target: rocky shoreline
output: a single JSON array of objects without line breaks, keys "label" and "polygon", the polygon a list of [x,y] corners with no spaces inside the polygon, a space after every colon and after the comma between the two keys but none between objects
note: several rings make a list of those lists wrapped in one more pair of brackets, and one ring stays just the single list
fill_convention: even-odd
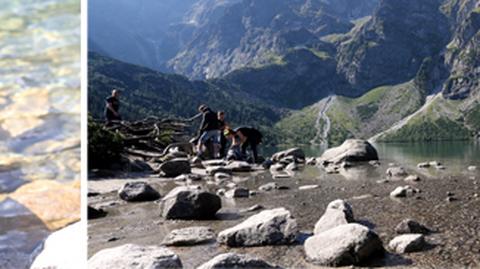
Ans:
[{"label": "rocky shoreline", "polygon": [[[103,268],[108,265],[126,269],[129,264],[152,264],[160,268],[165,266],[191,268],[232,268],[236,265],[246,268],[316,268],[323,266],[398,266],[443,267],[478,266],[480,258],[479,226],[478,171],[473,166],[466,168],[462,175],[450,175],[447,168],[437,162],[428,162],[430,166],[406,167],[379,159],[375,150],[367,141],[347,140],[342,146],[328,150],[319,158],[306,158],[300,149],[292,149],[274,154],[263,166],[237,162],[228,163],[221,161],[194,162],[177,152],[175,157],[164,161],[157,169],[164,176],[139,174],[135,178],[89,180],[89,265],[93,268]],[[140,254],[131,256],[125,253],[134,251]]]}]

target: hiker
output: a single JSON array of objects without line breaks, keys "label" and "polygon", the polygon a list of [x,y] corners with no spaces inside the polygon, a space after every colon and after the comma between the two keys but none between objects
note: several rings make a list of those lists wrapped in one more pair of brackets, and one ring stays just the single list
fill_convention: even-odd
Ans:
[{"label": "hiker", "polygon": [[225,112],[223,111],[219,111],[217,114],[217,118],[219,123],[220,137],[220,158],[222,158],[226,156],[227,143],[227,139],[224,133],[224,131],[228,128],[228,124],[225,121]]},{"label": "hiker", "polygon": [[241,145],[241,143],[239,135],[234,132],[231,128],[227,127],[224,131],[223,134],[226,139],[231,141],[231,145],[225,157],[225,159],[229,161],[232,160],[243,161],[245,158],[244,154],[242,154]]},{"label": "hiker", "polygon": [[259,161],[258,156],[257,146],[262,142],[262,135],[257,129],[250,127],[239,127],[233,130],[229,129],[228,128],[228,132],[229,136],[232,140],[232,145],[231,149],[236,144],[240,144],[240,154],[242,158],[245,158],[248,146],[252,152],[252,162],[255,163]]},{"label": "hiker", "polygon": [[119,99],[120,91],[116,89],[113,89],[111,95],[112,96],[107,97],[106,100],[105,114],[106,122],[107,126],[111,125],[112,121],[120,121],[121,117],[119,113],[119,109],[120,105]]},{"label": "hiker", "polygon": [[209,107],[205,105],[201,105],[198,109],[201,114],[202,112],[202,120],[199,131],[200,136],[197,145],[197,156],[201,156],[204,151],[203,147],[207,147],[207,142],[210,140],[213,144],[213,158],[217,158],[220,146],[220,135],[219,124],[216,113],[212,111]]}]

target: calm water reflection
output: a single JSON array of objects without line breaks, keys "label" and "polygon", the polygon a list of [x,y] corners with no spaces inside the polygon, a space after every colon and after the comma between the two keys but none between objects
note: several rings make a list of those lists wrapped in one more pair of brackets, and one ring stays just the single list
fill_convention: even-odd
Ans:
[{"label": "calm water reflection", "polygon": [[[420,162],[436,160],[448,164],[461,166],[479,164],[480,162],[480,141],[445,141],[443,142],[404,143],[378,143],[374,144],[381,160],[389,161],[409,165],[415,165]],[[301,146],[307,156],[320,156],[324,152],[325,148],[321,146]],[[290,148],[284,145],[282,148],[264,148],[263,152],[267,157],[279,150]]]}]

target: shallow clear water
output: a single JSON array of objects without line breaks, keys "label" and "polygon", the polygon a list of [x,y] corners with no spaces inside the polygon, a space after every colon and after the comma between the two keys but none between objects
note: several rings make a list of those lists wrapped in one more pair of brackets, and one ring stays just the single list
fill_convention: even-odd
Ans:
[{"label": "shallow clear water", "polygon": [[[291,178],[273,179],[269,171],[251,174],[247,173],[235,174],[232,181],[240,186],[256,191],[264,183],[275,182],[290,189],[266,192],[258,191],[255,196],[231,199],[222,197],[222,207],[215,220],[199,221],[166,220],[160,217],[161,208],[158,203],[127,203],[119,199],[117,191],[125,182],[138,180],[148,182],[164,196],[180,183],[169,179],[160,179],[155,175],[135,175],[122,179],[97,179],[89,181],[89,189],[101,195],[89,197],[89,205],[102,208],[109,213],[106,217],[89,221],[89,257],[100,250],[128,243],[144,245],[157,245],[171,230],[193,226],[209,226],[217,233],[241,222],[257,212],[241,211],[258,203],[268,209],[279,207],[286,207],[296,219],[301,231],[307,234],[311,233],[315,223],[322,215],[328,203],[336,199],[344,199],[351,203],[356,220],[374,229],[386,246],[395,235],[394,228],[403,219],[412,217],[439,232],[426,237],[432,247],[423,251],[404,255],[389,253],[383,258],[370,261],[366,264],[373,267],[414,266],[421,268],[477,268],[480,263],[480,242],[478,238],[480,211],[479,187],[480,169],[469,171],[466,167],[480,164],[479,145],[472,142],[450,142],[446,143],[400,144],[375,144],[380,158],[380,166],[366,164],[342,170],[337,174],[328,174],[319,166],[307,166],[293,174]],[[178,255],[186,268],[194,268],[219,254],[227,252],[248,253],[287,268],[321,268],[306,262],[301,239],[298,244],[290,246],[271,246],[244,248],[230,248],[216,243],[187,247],[170,247]],[[402,178],[385,181],[386,172],[392,163],[404,167],[409,174],[419,175],[422,181],[407,184]],[[414,197],[401,199],[389,197],[389,193],[397,187],[412,184],[423,192]],[[417,168],[416,163],[434,160],[442,162],[445,166],[445,170]],[[208,177],[201,181],[190,183],[202,185],[213,192],[227,186],[207,181],[212,179]],[[323,150],[317,146],[304,149],[308,156],[320,156]],[[446,201],[447,192],[452,193],[457,200],[453,202]],[[315,189],[300,190],[299,186],[318,185]]]},{"label": "shallow clear water", "polygon": [[[50,231],[45,220],[32,213],[31,208],[18,201],[26,201],[25,196],[13,195],[17,189],[37,180],[67,183],[79,179],[80,163],[80,0],[0,0],[0,251],[9,251],[13,249],[29,254],[34,248]],[[40,183],[35,191],[41,189]]]}]

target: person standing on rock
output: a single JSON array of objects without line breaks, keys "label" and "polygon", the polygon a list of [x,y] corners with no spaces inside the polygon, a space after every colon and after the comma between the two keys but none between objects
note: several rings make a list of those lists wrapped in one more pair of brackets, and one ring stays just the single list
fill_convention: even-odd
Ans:
[{"label": "person standing on rock", "polygon": [[113,89],[111,94],[112,95],[106,98],[105,116],[106,120],[106,124],[107,126],[111,125],[113,121],[120,121],[121,117],[119,113],[119,109],[120,105],[119,99],[120,91],[116,89]]},{"label": "person standing on rock", "polygon": [[204,148],[207,148],[207,142],[211,141],[213,148],[213,158],[219,158],[220,141],[220,137],[219,122],[217,118],[217,114],[213,111],[206,105],[201,105],[198,109],[201,114],[202,112],[202,120],[199,131],[200,136],[197,145],[197,156],[201,156],[204,152]]},{"label": "person standing on rock", "polygon": [[228,124],[225,121],[225,112],[223,111],[219,111],[217,115],[219,124],[220,136],[220,158],[224,158],[226,156],[227,140],[226,136],[224,135],[224,131],[228,128]]}]

